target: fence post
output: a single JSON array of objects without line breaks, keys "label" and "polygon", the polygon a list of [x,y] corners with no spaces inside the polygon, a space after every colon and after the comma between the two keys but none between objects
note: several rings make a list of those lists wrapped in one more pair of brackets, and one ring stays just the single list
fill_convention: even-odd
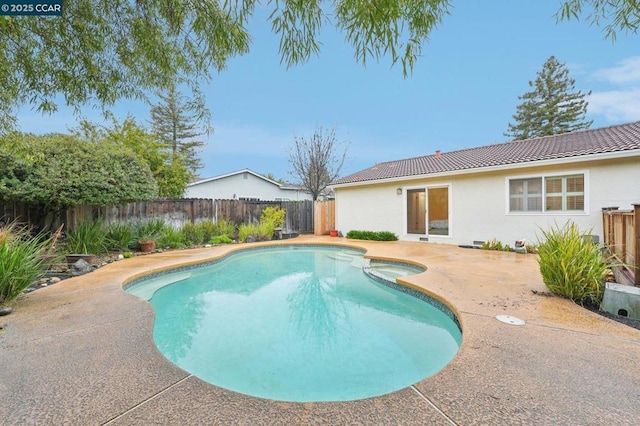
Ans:
[{"label": "fence post", "polygon": [[603,242],[607,245],[611,246],[615,244],[612,240],[614,238],[613,231],[613,221],[611,213],[618,210],[618,207],[603,207],[602,210],[603,216],[602,214],[603,220]]}]

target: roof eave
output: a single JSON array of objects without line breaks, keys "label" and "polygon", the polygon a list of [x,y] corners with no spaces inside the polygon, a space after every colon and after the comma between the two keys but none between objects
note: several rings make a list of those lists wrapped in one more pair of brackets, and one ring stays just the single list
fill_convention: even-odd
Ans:
[{"label": "roof eave", "polygon": [[385,183],[393,183],[419,179],[429,179],[476,173],[484,173],[497,171],[514,170],[532,167],[541,167],[592,161],[627,158],[640,156],[640,149],[620,151],[606,153],[590,154],[546,160],[540,160],[502,165],[464,169],[442,172],[403,176],[399,177],[369,180],[329,185],[328,187],[333,189]]}]

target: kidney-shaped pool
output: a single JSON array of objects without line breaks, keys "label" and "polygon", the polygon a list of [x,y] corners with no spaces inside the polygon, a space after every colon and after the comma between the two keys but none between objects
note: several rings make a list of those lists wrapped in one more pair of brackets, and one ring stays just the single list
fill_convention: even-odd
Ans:
[{"label": "kidney-shaped pool", "polygon": [[150,301],[155,311],[154,340],[160,351],[173,363],[209,383],[244,394],[276,400],[301,402],[356,400],[392,392],[415,383],[441,370],[457,353],[461,340],[461,332],[454,316],[440,303],[428,303],[430,298],[412,290],[391,288],[363,273],[363,252],[346,248],[292,245],[244,250],[207,265],[167,272],[127,284],[127,291]]}]

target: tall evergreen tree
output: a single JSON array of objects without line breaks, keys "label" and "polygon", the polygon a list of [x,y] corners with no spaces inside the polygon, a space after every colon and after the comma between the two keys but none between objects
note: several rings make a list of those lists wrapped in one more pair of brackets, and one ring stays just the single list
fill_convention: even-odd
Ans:
[{"label": "tall evergreen tree", "polygon": [[199,124],[204,122],[208,123],[208,112],[202,99],[197,97],[193,100],[189,100],[172,86],[165,94],[161,94],[159,103],[150,107],[152,131],[161,142],[166,146],[172,157],[172,162],[181,161],[186,167],[192,180],[197,177],[198,171],[204,165],[199,157],[199,149],[206,144],[197,138],[210,132],[210,128],[207,124],[204,131]]},{"label": "tall evergreen tree", "polygon": [[542,70],[538,72],[535,81],[529,81],[529,86],[534,89],[518,98],[524,102],[517,106],[517,113],[513,116],[514,124],[508,123],[508,130],[504,135],[515,140],[565,133],[589,128],[593,121],[585,121],[588,103],[584,96],[591,95],[591,91],[584,93],[575,90],[575,80],[569,77],[569,71],[565,64],[558,61],[552,55],[544,64]]}]

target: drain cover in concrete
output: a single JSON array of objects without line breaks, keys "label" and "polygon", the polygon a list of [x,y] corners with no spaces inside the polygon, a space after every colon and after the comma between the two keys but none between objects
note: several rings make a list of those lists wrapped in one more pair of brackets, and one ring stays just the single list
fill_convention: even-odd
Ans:
[{"label": "drain cover in concrete", "polygon": [[502,322],[512,325],[519,325],[517,326],[525,325],[525,321],[521,319],[512,316],[506,315],[499,315],[495,318]]}]

